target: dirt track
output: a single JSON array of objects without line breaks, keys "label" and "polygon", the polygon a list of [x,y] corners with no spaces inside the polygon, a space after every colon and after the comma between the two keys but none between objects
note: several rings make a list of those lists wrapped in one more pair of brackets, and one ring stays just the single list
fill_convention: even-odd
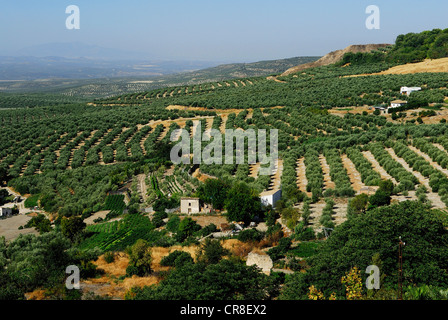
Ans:
[{"label": "dirt track", "polygon": [[355,166],[352,161],[348,158],[346,154],[342,154],[341,158],[344,166],[346,170],[352,185],[352,187],[357,194],[359,194],[361,190],[361,189],[365,187],[364,183],[362,181],[360,174],[356,169]]},{"label": "dirt track", "polygon": [[311,196],[311,192],[307,192],[306,188],[308,183],[308,181],[306,177],[306,168],[304,162],[304,158],[302,158],[297,161],[297,170],[296,168],[297,176],[297,185],[301,191],[306,193],[310,198]]},{"label": "dirt track", "polygon": [[320,155],[319,158],[324,175],[324,190],[330,189],[334,189],[335,188],[335,184],[331,179],[330,173],[330,169],[325,157],[322,155]]}]

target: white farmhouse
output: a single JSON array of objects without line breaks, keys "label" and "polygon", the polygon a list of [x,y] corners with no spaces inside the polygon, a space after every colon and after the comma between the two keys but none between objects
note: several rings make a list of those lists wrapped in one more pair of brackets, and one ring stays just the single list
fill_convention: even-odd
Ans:
[{"label": "white farmhouse", "polygon": [[405,93],[408,97],[413,91],[419,91],[423,88],[419,87],[401,87],[400,92],[403,96]]},{"label": "white farmhouse", "polygon": [[282,194],[281,189],[277,189],[279,190],[273,190],[262,192],[260,195],[260,197],[262,205],[266,206],[270,205],[274,207],[276,202],[281,199]]},{"label": "white farmhouse", "polygon": [[395,100],[391,102],[391,104],[389,108],[396,108],[401,107],[407,104],[407,101],[401,100]]}]

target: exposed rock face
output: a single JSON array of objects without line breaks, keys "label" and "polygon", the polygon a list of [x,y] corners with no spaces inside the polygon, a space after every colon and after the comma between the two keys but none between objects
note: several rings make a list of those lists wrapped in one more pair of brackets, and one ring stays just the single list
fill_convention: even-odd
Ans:
[{"label": "exposed rock face", "polygon": [[356,53],[360,52],[364,53],[365,52],[369,52],[384,47],[391,45],[389,44],[368,44],[366,45],[352,45],[344,49],[331,52],[326,55],[318,60],[314,62],[304,64],[293,67],[285,71],[281,76],[286,76],[295,73],[299,72],[306,69],[321,66],[323,66],[335,63],[341,60],[344,54],[349,52]]},{"label": "exposed rock face", "polygon": [[247,266],[255,265],[260,268],[261,268],[263,273],[269,275],[273,265],[272,259],[267,254],[263,254],[252,252],[251,251],[248,255],[246,263]]}]

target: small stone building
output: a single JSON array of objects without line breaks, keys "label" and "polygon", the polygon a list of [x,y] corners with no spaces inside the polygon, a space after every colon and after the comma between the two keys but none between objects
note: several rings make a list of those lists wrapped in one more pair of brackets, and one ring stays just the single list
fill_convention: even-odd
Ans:
[{"label": "small stone building", "polygon": [[200,213],[200,202],[199,198],[189,197],[183,197],[185,198],[181,198],[180,212],[183,214],[191,214]]}]

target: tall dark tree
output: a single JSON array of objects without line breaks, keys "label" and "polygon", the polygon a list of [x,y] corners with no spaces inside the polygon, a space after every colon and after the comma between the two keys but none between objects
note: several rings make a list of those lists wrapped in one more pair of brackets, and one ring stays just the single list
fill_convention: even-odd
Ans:
[{"label": "tall dark tree", "polygon": [[126,271],[127,274],[130,275],[144,276],[149,274],[152,272],[151,265],[152,259],[151,252],[151,248],[147,242],[143,239],[139,239],[135,244],[128,248],[127,252],[129,256],[129,264]]},{"label": "tall dark tree", "polygon": [[221,179],[209,179],[202,183],[197,190],[197,195],[203,202],[212,204],[213,208],[221,211],[224,207],[225,201],[227,197],[227,193],[229,189],[229,184]]},{"label": "tall dark tree", "polygon": [[1,165],[0,168],[0,185],[3,181],[7,180],[8,177],[8,173],[7,168],[3,165]]},{"label": "tall dark tree", "polygon": [[251,300],[261,300],[269,298],[271,293],[276,289],[270,278],[258,271],[255,266],[246,266],[243,262],[234,260],[223,259],[218,263],[209,265],[188,263],[179,268],[175,268],[159,285],[141,288],[137,287],[132,289],[128,298],[139,300]]},{"label": "tall dark tree", "polygon": [[391,195],[392,195],[394,189],[394,185],[392,181],[390,180],[382,180],[379,184],[379,190],[383,191],[390,196]]},{"label": "tall dark tree", "polygon": [[391,196],[386,192],[382,190],[378,189],[375,194],[369,197],[369,209],[375,208],[377,207],[389,205],[391,202]]},{"label": "tall dark tree", "polygon": [[358,214],[360,213],[364,213],[366,209],[368,203],[369,197],[365,194],[360,194],[356,196],[349,202],[349,204],[350,208],[354,211],[353,212]]},{"label": "tall dark tree", "polygon": [[209,264],[215,264],[219,262],[223,257],[229,254],[228,250],[224,248],[219,240],[214,240],[207,238],[202,244],[198,251],[197,260],[208,265]]},{"label": "tall dark tree", "polygon": [[237,183],[229,190],[225,204],[225,208],[227,209],[227,218],[230,222],[234,221],[239,222],[241,221],[247,224],[252,221],[255,217],[261,213],[261,203],[260,198],[256,191],[250,188],[247,184],[243,182]]},{"label": "tall dark tree", "polygon": [[85,229],[86,225],[82,218],[80,217],[72,217],[68,218],[63,218],[61,221],[61,233],[72,241],[74,241],[77,236]]},{"label": "tall dark tree", "polygon": [[186,217],[180,221],[179,226],[178,224],[178,229],[175,235],[175,239],[180,242],[184,241],[186,239],[190,236],[195,232],[200,230],[202,227],[198,224],[191,218],[190,217]]}]

